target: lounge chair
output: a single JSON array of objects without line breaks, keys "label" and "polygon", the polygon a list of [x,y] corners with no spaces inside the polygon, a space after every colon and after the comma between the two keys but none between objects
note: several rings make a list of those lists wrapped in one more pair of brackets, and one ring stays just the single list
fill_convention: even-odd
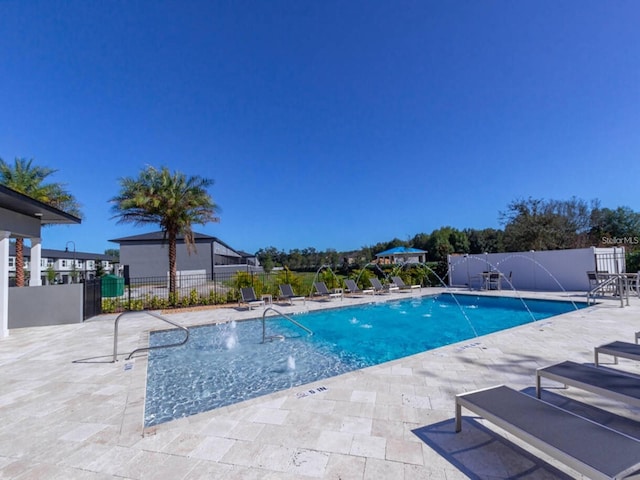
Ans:
[{"label": "lounge chair", "polygon": [[294,294],[292,286],[288,284],[279,285],[280,294],[278,298],[286,300],[293,306],[293,301],[298,300],[302,300],[305,304],[307,299],[303,296],[298,296]]},{"label": "lounge chair", "polygon": [[257,298],[253,287],[244,287],[240,289],[241,291],[242,302],[239,302],[239,306],[242,303],[246,304],[250,311],[254,307],[261,306],[265,307],[265,301]]},{"label": "lounge chair", "polygon": [[483,417],[505,431],[536,448],[589,478],[596,479],[611,479],[640,478],[640,440],[632,437],[553,405],[502,385],[455,396],[456,406],[455,431],[460,432],[462,427],[461,408],[463,407]]},{"label": "lounge chair", "polygon": [[370,282],[373,288],[375,294],[376,293],[382,294],[385,293],[391,293],[389,292],[400,289],[396,286],[394,285],[390,285],[384,286],[382,285],[379,279],[374,277],[375,278],[370,278]]},{"label": "lounge chair", "polygon": [[617,341],[611,343],[595,347],[594,352],[594,362],[597,367],[599,364],[599,354],[606,354],[614,357],[614,363],[617,365],[619,357],[640,361],[640,345],[634,343]]},{"label": "lounge chair", "polygon": [[362,293],[374,294],[374,290],[372,289],[368,289],[364,290],[359,288],[354,280],[350,279],[345,279],[344,281],[347,291],[347,293],[352,294],[364,294]]},{"label": "lounge chair", "polygon": [[314,282],[314,290],[315,290],[314,294],[318,296],[324,297],[330,299],[340,297],[342,300],[343,296],[343,291],[329,291],[329,290],[324,282]]},{"label": "lounge chair", "polygon": [[613,370],[599,368],[570,361],[560,363],[536,369],[536,397],[541,399],[541,377],[581,389],[635,406],[640,408],[640,377]]},{"label": "lounge chair", "polygon": [[405,284],[401,277],[397,276],[392,276],[391,279],[394,285],[398,287],[401,290],[407,290],[420,289],[421,291],[421,285],[409,285]]}]

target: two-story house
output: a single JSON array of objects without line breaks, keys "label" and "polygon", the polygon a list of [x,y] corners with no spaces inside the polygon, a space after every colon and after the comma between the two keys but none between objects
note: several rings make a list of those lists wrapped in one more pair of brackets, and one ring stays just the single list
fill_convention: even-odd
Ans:
[{"label": "two-story house", "polygon": [[[78,282],[83,279],[91,279],[95,277],[98,267],[102,266],[102,272],[113,274],[118,262],[115,257],[103,254],[65,250],[41,249],[40,270],[43,284]],[[31,269],[31,261],[30,248],[25,246],[23,254],[25,274],[28,276]],[[11,244],[9,250],[9,275],[15,274],[15,245]]]},{"label": "two-story house", "polygon": [[[177,264],[178,271],[203,272],[209,279],[216,272],[258,267],[258,261],[256,257],[233,248],[216,237],[194,232],[195,251],[189,253],[183,236],[178,237],[176,246]],[[149,233],[109,240],[119,244],[120,250],[120,265],[129,267],[129,277],[165,277],[168,273],[168,244],[162,231]]]}]

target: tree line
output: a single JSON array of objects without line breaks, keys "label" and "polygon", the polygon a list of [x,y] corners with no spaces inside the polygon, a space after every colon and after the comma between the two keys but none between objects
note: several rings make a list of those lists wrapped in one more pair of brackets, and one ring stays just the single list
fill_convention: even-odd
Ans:
[{"label": "tree line", "polygon": [[[504,229],[457,229],[447,225],[428,233],[419,233],[407,240],[394,239],[349,252],[339,252],[333,249],[319,251],[312,247],[285,252],[272,247],[263,248],[255,253],[267,272],[278,265],[293,270],[314,270],[323,265],[348,268],[361,267],[374,260],[376,254],[388,249],[401,246],[417,248],[426,251],[427,261],[443,263],[450,253],[468,254],[579,248],[594,246],[624,246],[627,251],[627,271],[640,270],[640,214],[627,207],[603,208],[597,199],[588,202],[574,197],[568,200],[549,200],[530,198],[513,200],[498,217]],[[148,166],[135,177],[119,178],[120,189],[117,195],[110,199],[113,216],[119,223],[131,223],[136,225],[157,224],[165,234],[169,245],[170,295],[176,291],[176,237],[183,235],[188,247],[193,247],[193,224],[205,224],[217,220],[218,207],[207,191],[214,180],[170,171],[166,166],[159,169]],[[0,183],[19,192],[77,216],[81,215],[79,202],[60,184],[46,181],[56,170],[35,165],[32,160],[17,157],[12,165],[0,159]],[[22,251],[22,239],[16,238],[16,274],[18,286],[24,283]]]},{"label": "tree line", "polygon": [[447,225],[428,233],[419,233],[406,240],[395,238],[349,252],[338,252],[334,250],[318,251],[314,248],[296,249],[286,252],[273,247],[261,248],[256,255],[263,266],[268,270],[277,266],[287,267],[293,270],[307,270],[326,265],[336,268],[349,264],[361,266],[375,259],[376,254],[395,247],[409,247],[425,250],[428,262],[444,262],[449,254],[470,254],[567,249],[574,248],[624,246],[627,253],[627,271],[634,271],[640,267],[640,214],[625,206],[610,208],[601,207],[599,200],[585,201],[574,197],[568,200],[550,200],[530,198],[513,200],[498,217],[503,229],[488,228],[484,229],[465,228],[461,230]]}]

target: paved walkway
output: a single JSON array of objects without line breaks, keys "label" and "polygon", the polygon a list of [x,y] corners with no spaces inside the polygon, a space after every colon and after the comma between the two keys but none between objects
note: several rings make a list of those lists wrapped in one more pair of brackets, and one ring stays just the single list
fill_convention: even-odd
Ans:
[{"label": "paved walkway", "polygon": [[[632,341],[640,325],[640,299],[632,298],[630,307],[620,308],[620,301],[606,300],[599,305],[394,361],[143,430],[142,424],[147,357],[139,356],[132,362],[108,363],[112,353],[114,315],[100,316],[79,325],[16,329],[0,342],[0,479],[212,479],[298,479],[302,478],[351,479],[503,479],[576,478],[576,474],[546,457],[533,456],[484,421],[466,412],[462,434],[453,434],[454,394],[503,383],[518,389],[533,390],[535,368],[566,359],[593,363],[593,346],[615,340]],[[544,398],[640,437],[640,411],[573,389],[545,389]],[[121,321],[119,351],[127,352],[146,344],[149,328],[163,328],[161,323],[145,314],[134,314]],[[225,308],[166,315],[181,324],[192,325],[246,318],[258,314]],[[623,359],[617,367],[640,374],[640,365]],[[327,390],[301,398],[298,394],[322,386]],[[331,302],[345,304],[371,300],[367,298]],[[311,309],[328,305],[323,302],[307,301]],[[548,293],[536,296],[559,298]],[[301,308],[281,307],[288,312]]]}]

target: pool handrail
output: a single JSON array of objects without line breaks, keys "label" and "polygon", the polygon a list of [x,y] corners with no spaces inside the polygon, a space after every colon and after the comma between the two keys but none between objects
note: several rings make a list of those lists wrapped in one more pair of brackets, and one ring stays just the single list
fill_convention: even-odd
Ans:
[{"label": "pool handrail", "polygon": [[272,311],[291,322],[295,325],[307,332],[309,336],[313,335],[313,331],[306,327],[289,316],[276,309],[272,307],[269,307],[264,310],[262,317],[263,335],[262,343],[266,343],[265,342],[267,338],[271,340],[274,338],[282,338],[282,336],[274,336],[266,337],[266,315],[268,311]]},{"label": "pool handrail", "polygon": [[130,353],[124,360],[130,360],[134,354],[143,351],[147,351],[152,349],[173,347],[185,344],[189,338],[189,330],[185,327],[154,312],[146,310],[141,311],[127,311],[122,313],[116,318],[114,326],[114,346],[112,363],[117,362],[118,329],[118,326],[121,318],[129,314],[140,313],[145,313],[176,327],[184,331],[186,335],[183,341],[177,343],[137,348]]}]

